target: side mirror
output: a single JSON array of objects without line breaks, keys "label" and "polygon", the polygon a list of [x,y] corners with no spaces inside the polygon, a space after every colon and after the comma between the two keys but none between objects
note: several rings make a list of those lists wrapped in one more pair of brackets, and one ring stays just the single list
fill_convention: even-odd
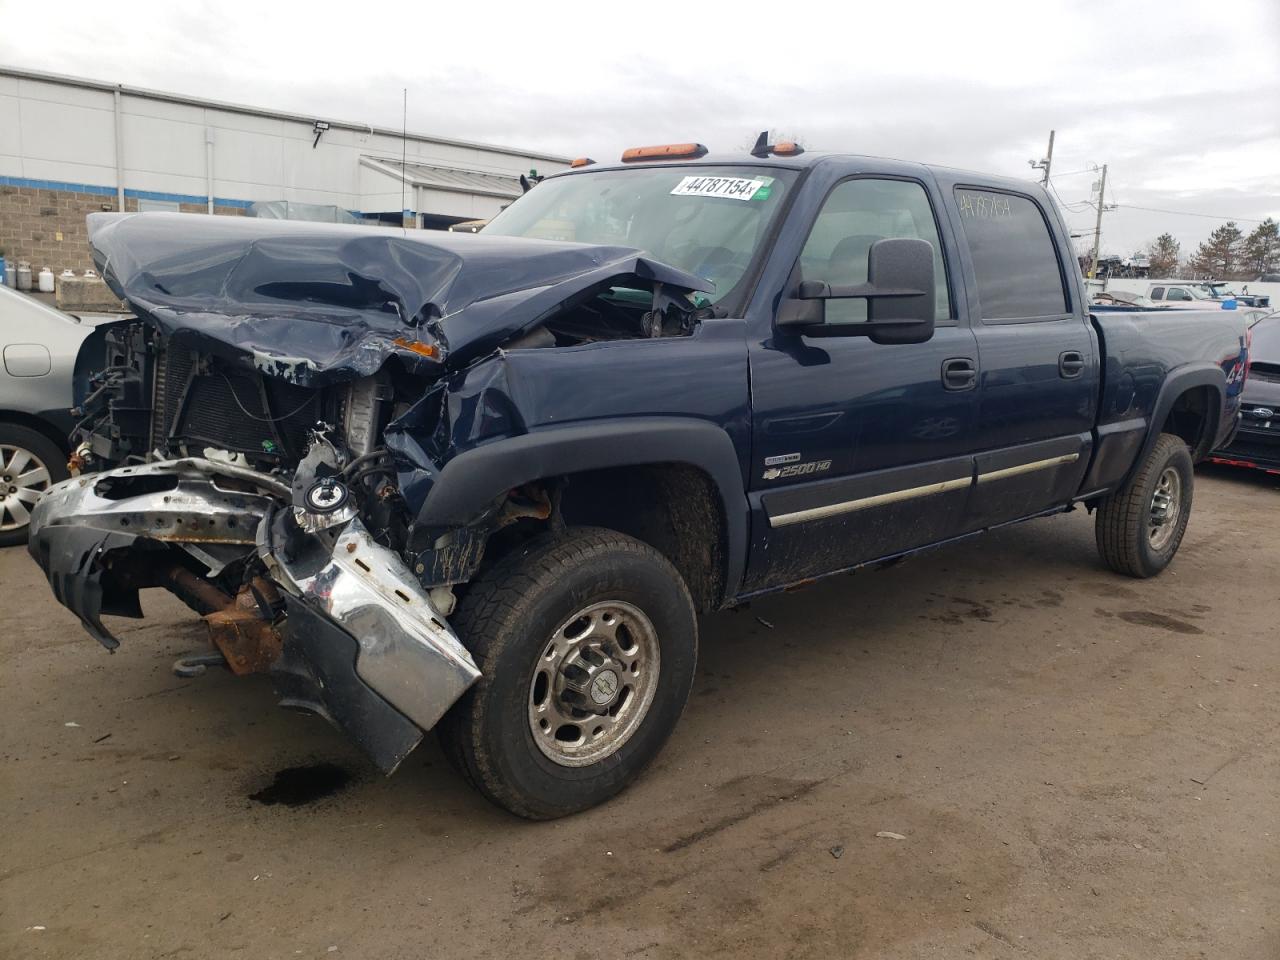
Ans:
[{"label": "side mirror", "polygon": [[[896,344],[925,342],[932,337],[935,325],[935,289],[933,248],[927,240],[910,238],[877,240],[871,247],[868,256],[868,282],[855,285],[836,285],[814,280],[801,281],[796,298],[783,302],[776,324],[812,337],[845,336],[867,336],[875,343]],[[866,298],[868,302],[868,321],[844,324],[827,324],[825,320],[825,300]]]}]

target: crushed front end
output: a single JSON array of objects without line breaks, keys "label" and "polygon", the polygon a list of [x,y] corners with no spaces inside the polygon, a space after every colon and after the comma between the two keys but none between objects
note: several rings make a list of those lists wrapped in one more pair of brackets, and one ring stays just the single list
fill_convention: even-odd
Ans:
[{"label": "crushed front end", "polygon": [[53,489],[34,511],[29,549],[45,571],[58,600],[78,616],[88,632],[110,649],[118,645],[101,616],[142,616],[137,591],[150,587],[168,588],[204,618],[212,645],[234,674],[269,673],[285,705],[315,711],[343,731],[384,771],[391,772],[480,673],[449,626],[446,618],[395,552],[378,542],[361,521],[347,482],[353,479],[334,458],[312,457],[332,470],[300,484],[297,492],[269,475],[220,460],[192,457],[121,468],[71,479]]},{"label": "crushed front end", "polygon": [[[33,511],[29,547],[59,599],[108,650],[118,645],[103,616],[141,617],[140,589],[167,588],[204,619],[216,660],[237,674],[269,674],[285,705],[318,713],[344,732],[389,774],[481,674],[450,625],[456,594],[478,570],[492,537],[547,522],[553,508],[547,488],[511,489],[466,523],[445,529],[416,522],[434,481],[458,447],[524,431],[502,380],[502,349],[567,345],[593,339],[686,334],[695,314],[689,294],[700,281],[623,249],[449,235],[405,238],[398,231],[150,214],[90,217],[90,243],[101,272],[139,318],[108,333],[106,363],[77,414],[72,479],[52,488]],[[450,394],[450,381],[469,377],[486,388],[465,396]],[[619,277],[628,289],[648,287],[650,300],[614,296]]]}]

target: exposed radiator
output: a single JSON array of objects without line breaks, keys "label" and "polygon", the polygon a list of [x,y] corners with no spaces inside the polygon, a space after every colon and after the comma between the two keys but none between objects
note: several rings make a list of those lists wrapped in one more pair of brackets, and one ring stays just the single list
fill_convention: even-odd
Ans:
[{"label": "exposed radiator", "polygon": [[184,446],[190,451],[209,446],[245,454],[251,458],[287,462],[299,460],[306,453],[308,431],[324,414],[322,390],[302,387],[257,373],[224,365],[215,360],[197,366],[195,354],[163,344],[157,351],[153,388],[152,447],[169,456]]}]

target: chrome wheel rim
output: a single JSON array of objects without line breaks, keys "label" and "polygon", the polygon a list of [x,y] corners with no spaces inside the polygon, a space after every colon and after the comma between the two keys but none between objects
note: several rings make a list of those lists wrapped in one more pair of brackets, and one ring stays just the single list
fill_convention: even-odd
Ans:
[{"label": "chrome wheel rim", "polygon": [[33,453],[25,448],[10,444],[0,444],[0,532],[16,531],[27,527],[30,521],[30,510],[38,501],[43,492],[51,486],[52,480],[47,466]]},{"label": "chrome wheel rim", "polygon": [[610,600],[584,607],[566,620],[541,649],[529,686],[528,716],[531,734],[541,753],[560,766],[577,767],[593,764],[615,753],[636,733],[654,699],[660,668],[660,651],[655,630],[649,618],[636,606],[622,601]]},{"label": "chrome wheel rim", "polygon": [[1174,467],[1166,467],[1161,473],[1156,486],[1149,511],[1148,529],[1149,543],[1153,550],[1163,550],[1173,537],[1178,525],[1182,498],[1182,486],[1180,474]]}]

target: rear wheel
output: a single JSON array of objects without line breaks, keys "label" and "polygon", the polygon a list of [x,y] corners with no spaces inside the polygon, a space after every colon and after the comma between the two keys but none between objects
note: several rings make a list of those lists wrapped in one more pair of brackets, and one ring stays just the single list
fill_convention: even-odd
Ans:
[{"label": "rear wheel", "polygon": [[1095,533],[1099,552],[1105,563],[1117,572],[1140,578],[1150,577],[1160,572],[1170,563],[1182,540],[1190,516],[1194,479],[1192,458],[1184,440],[1172,434],[1162,434],[1127,484],[1104,500],[1097,512]]},{"label": "rear wheel", "polygon": [[550,819],[592,807],[623,789],[661,749],[684,709],[695,672],[697,630],[693,604],[685,584],[670,563],[648,545],[608,530],[580,528],[539,541],[505,559],[473,584],[453,621],[484,675],[441,721],[438,734],[450,762],[486,797],[515,814],[532,819]]},{"label": "rear wheel", "polygon": [[55,444],[39,432],[19,425],[0,423],[0,547],[26,543],[31,510],[45,490],[68,475],[65,465],[65,457]]}]

